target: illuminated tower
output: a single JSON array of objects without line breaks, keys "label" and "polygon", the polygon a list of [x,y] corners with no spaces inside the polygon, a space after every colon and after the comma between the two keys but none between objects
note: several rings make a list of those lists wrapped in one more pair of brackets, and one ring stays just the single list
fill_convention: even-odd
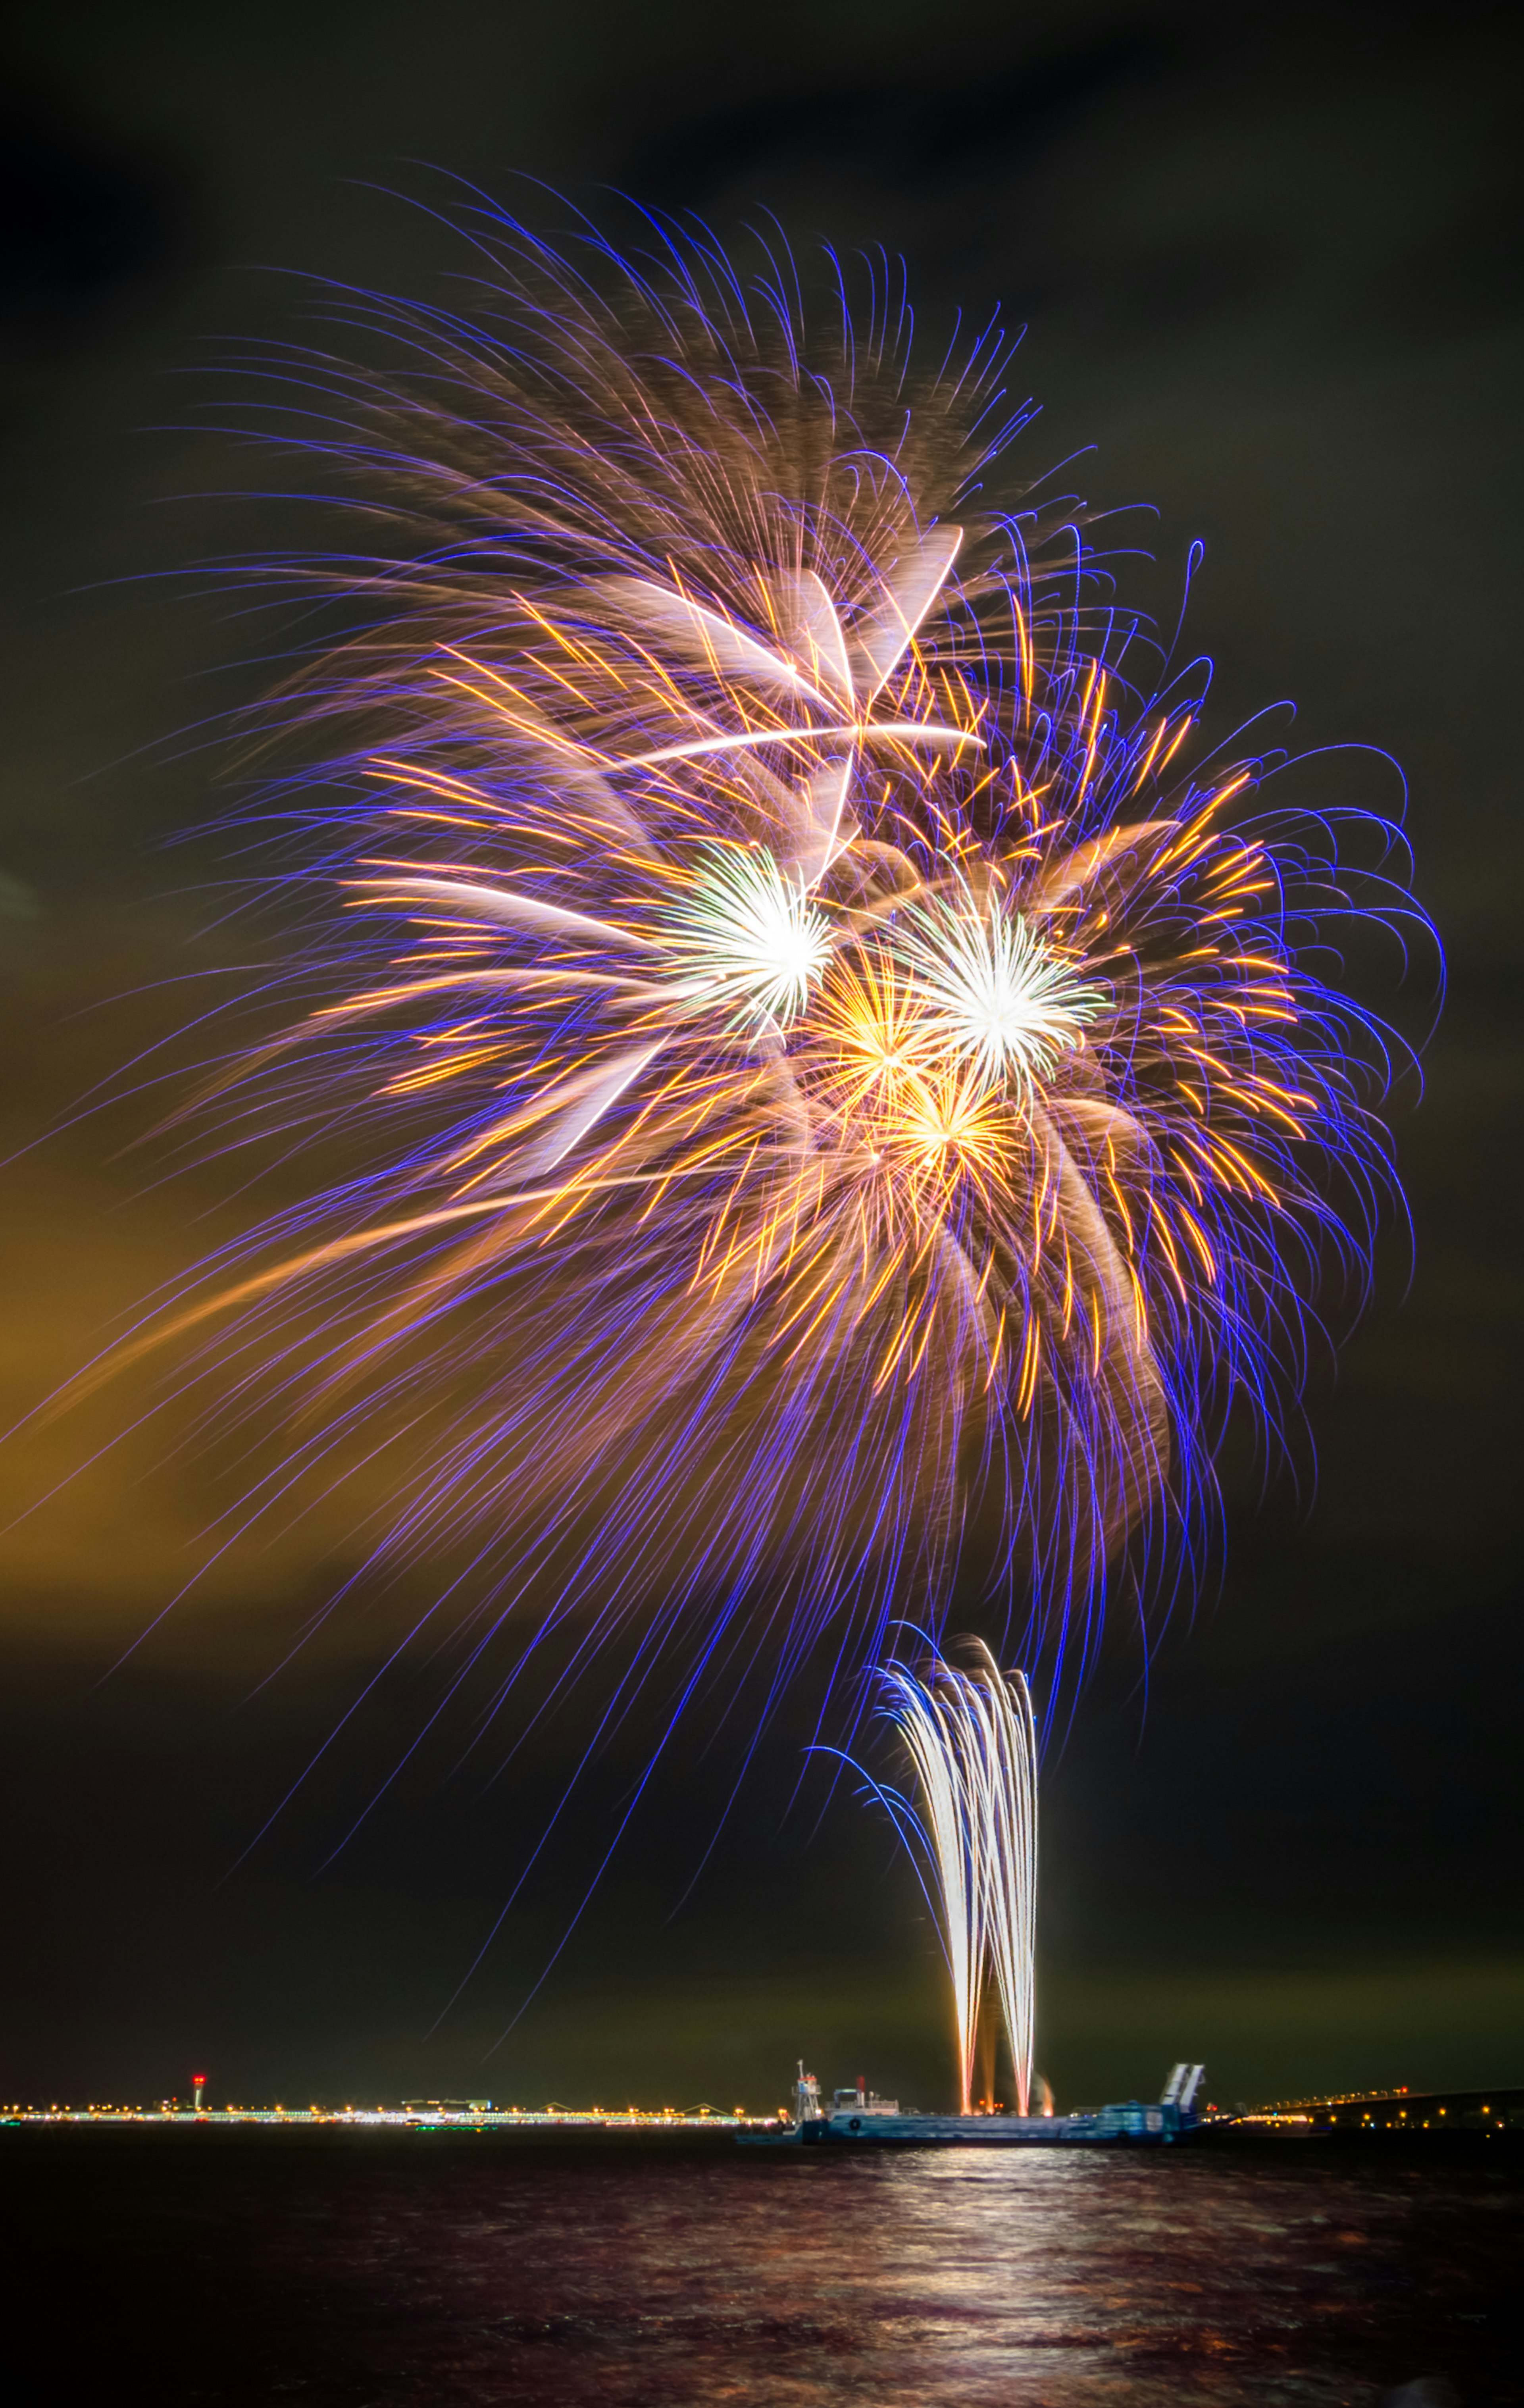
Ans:
[{"label": "illuminated tower", "polygon": [[203,2113],[204,2103],[204,2092],[207,2077],[201,2072],[193,2075],[194,2111],[198,2114]]}]

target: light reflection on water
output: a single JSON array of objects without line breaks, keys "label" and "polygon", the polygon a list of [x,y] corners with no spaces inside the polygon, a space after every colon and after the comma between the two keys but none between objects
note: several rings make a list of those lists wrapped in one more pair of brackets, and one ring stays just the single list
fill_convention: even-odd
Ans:
[{"label": "light reflection on water", "polygon": [[[721,2400],[758,2408],[841,2401],[1090,2408],[1090,2403],[1374,2402],[1390,2385],[1447,2372],[1487,2343],[1487,2315],[1448,2307],[1476,2286],[1478,2235],[1508,2217],[1515,2249],[1524,2235],[1517,2186],[1491,2198],[1472,2174],[1407,2164],[1343,2166],[1143,2153],[1074,2157],[1047,2152],[841,2157],[783,2155],[625,2161],[611,2155],[510,2159],[430,2170],[426,2201],[405,2168],[392,2171],[347,2232],[315,2205],[298,2222],[323,2221],[347,2269],[340,2284],[410,2329],[423,2356],[406,2376],[443,2408],[502,2401],[647,2408]],[[1524,2396],[1494,2387],[1461,2389],[1462,2402]]]},{"label": "light reflection on water", "polygon": [[1404,2408],[1524,2403],[1517,2342],[1524,2326],[1524,2161],[1508,2149],[1431,2157],[1311,2150],[844,2154],[611,2143],[553,2146],[424,2134],[377,2142],[183,2133],[143,2143],[0,2146],[18,2215],[8,2265],[30,2306],[7,2327],[15,2400],[58,2408],[118,2399],[124,2372],[152,2369],[154,2408],[1368,2408],[1415,2383]]}]

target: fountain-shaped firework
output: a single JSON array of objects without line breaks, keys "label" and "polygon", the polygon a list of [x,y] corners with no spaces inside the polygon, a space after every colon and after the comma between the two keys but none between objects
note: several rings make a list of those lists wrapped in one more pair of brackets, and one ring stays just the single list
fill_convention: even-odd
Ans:
[{"label": "fountain-shaped firework", "polygon": [[879,1790],[913,1855],[937,1916],[954,1993],[960,2113],[970,2114],[974,2050],[982,2006],[994,1986],[1010,2051],[1018,2114],[1028,2114],[1032,2072],[1037,1841],[1037,1747],[1030,1697],[1023,1673],[1003,1674],[985,1646],[968,1641],[974,1661],[967,1671],[936,1655],[923,1675],[894,1662],[881,1673],[881,1709],[899,1729],[911,1757],[920,1796],[919,1808],[896,1792]]}]

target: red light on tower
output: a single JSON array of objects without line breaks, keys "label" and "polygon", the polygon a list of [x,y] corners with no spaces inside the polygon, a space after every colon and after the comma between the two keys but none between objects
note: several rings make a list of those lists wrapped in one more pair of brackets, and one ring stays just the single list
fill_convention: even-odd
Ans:
[{"label": "red light on tower", "polygon": [[203,2095],[207,2078],[204,2073],[194,2073],[193,2077],[194,2112],[199,2113],[203,2112]]}]

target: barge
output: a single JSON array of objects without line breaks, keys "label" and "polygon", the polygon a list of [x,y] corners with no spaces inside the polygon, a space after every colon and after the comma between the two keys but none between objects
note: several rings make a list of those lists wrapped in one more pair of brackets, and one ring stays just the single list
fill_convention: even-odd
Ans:
[{"label": "barge", "polygon": [[1115,2101],[1096,2111],[1066,2114],[1020,2115],[998,2112],[970,2115],[901,2113],[897,2100],[878,2098],[860,2079],[855,2090],[837,2090],[828,2108],[822,2107],[816,2077],[807,2074],[800,2061],[795,2124],[782,2133],[740,2135],[740,2145],[830,2147],[851,2146],[1100,2147],[1177,2144],[1199,2128],[1195,2101],[1205,2068],[1176,2064],[1157,2102]]}]

